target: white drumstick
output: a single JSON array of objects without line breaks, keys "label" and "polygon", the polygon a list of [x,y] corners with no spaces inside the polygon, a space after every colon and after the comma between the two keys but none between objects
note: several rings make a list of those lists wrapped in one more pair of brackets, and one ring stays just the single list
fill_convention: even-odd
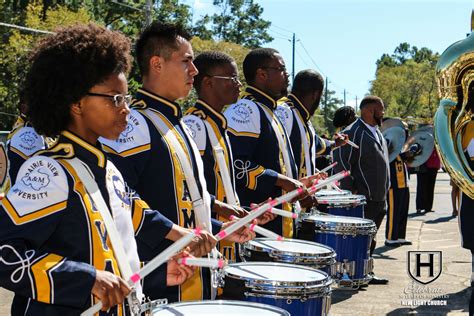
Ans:
[{"label": "white drumstick", "polygon": [[274,208],[271,208],[269,211],[269,212],[283,217],[295,219],[299,216],[295,213]]},{"label": "white drumstick", "polygon": [[[200,229],[196,228],[189,234],[181,238],[175,242],[162,252],[150,261],[137,272],[131,276],[127,283],[131,287],[145,277],[154,270],[169,260],[172,256],[178,252],[186,246],[192,241],[194,237],[200,235],[201,231]],[[80,314],[83,316],[91,316],[99,312],[102,308],[102,302],[100,301],[82,313]]]},{"label": "white drumstick", "polygon": [[[283,240],[283,237],[269,230],[257,225],[255,222],[256,221],[255,219],[253,224],[247,224],[246,227],[248,227],[250,231],[254,231],[254,232],[259,234],[265,237],[278,240],[280,241]],[[231,215],[230,219],[232,220],[237,219],[237,217],[233,215]]]},{"label": "white drumstick", "polygon": [[215,236],[218,241],[223,239],[227,236],[233,233],[253,220],[260,216],[264,213],[269,210],[273,207],[279,205],[283,203],[292,201],[296,197],[304,192],[304,189],[300,188],[285,194],[277,198],[265,203],[254,210],[244,217],[239,219],[237,222],[231,225],[224,230],[221,231],[217,234]]},{"label": "white drumstick", "polygon": [[316,174],[325,172],[331,169],[338,164],[336,163],[338,162],[335,162],[331,164],[321,170],[317,170],[316,168]]},{"label": "white drumstick", "polygon": [[195,258],[191,257],[184,257],[186,258],[182,258],[178,259],[178,263],[183,265],[190,266],[200,267],[217,268],[223,268],[225,265],[225,261],[222,259]]}]

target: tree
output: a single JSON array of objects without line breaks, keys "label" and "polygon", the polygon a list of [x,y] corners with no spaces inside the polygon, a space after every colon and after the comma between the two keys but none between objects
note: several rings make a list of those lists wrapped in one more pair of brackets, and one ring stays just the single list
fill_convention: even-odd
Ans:
[{"label": "tree", "polygon": [[[19,100],[18,91],[28,68],[28,56],[35,43],[45,34],[39,33],[27,33],[14,29],[8,29],[3,38],[0,49],[0,111],[8,114],[1,114],[0,129],[5,130],[10,130],[14,120],[14,115],[18,113],[17,108]],[[48,9],[45,14],[42,4],[32,3],[26,7],[26,11],[23,18],[24,25],[30,28],[48,31],[53,31],[59,26],[65,26],[80,23],[86,23],[90,21],[90,16],[84,8],[79,9],[75,12],[71,11],[64,6],[57,6],[53,9]]]},{"label": "tree", "polygon": [[336,130],[332,123],[335,111],[341,106],[343,105],[343,101],[335,96],[336,92],[328,89],[327,98],[327,103],[324,92],[321,100],[319,109],[316,111],[311,120],[313,124],[318,135],[326,134],[329,138],[334,134]]},{"label": "tree", "polygon": [[[221,41],[237,43],[249,48],[254,48],[259,47],[266,43],[270,42],[274,39],[266,32],[272,23],[261,18],[263,12],[263,8],[252,0],[214,0],[213,4],[218,7],[219,12],[211,16],[205,15],[201,20],[197,22],[195,29],[195,35],[208,39],[211,33],[213,38]],[[210,32],[206,31],[208,22],[212,24]]]},{"label": "tree", "polygon": [[433,117],[439,102],[436,89],[435,72],[435,66],[438,59],[439,55],[424,47],[419,49],[415,46],[411,46],[407,43],[401,43],[394,51],[393,55],[383,54],[377,62],[376,78],[372,81],[370,90],[371,94],[377,95],[383,99],[386,107],[386,115],[396,117],[405,118],[408,116],[423,118],[431,118]]}]

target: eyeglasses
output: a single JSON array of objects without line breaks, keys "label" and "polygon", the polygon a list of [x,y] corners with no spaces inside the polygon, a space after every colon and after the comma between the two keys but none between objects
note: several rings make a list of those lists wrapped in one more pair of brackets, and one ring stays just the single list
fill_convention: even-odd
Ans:
[{"label": "eyeglasses", "polygon": [[266,66],[265,67],[261,67],[259,68],[266,69],[271,69],[276,70],[280,72],[287,72],[287,70],[285,66],[276,67]]},{"label": "eyeglasses", "polygon": [[87,95],[90,96],[103,97],[108,98],[113,100],[114,102],[115,107],[120,107],[124,105],[130,105],[133,97],[130,95],[125,95],[119,94],[115,95],[111,95],[96,93],[88,92]]},{"label": "eyeglasses", "polygon": [[209,77],[211,77],[219,79],[232,80],[233,83],[236,84],[241,83],[238,76],[234,76],[230,77],[226,76],[217,76],[209,75]]}]

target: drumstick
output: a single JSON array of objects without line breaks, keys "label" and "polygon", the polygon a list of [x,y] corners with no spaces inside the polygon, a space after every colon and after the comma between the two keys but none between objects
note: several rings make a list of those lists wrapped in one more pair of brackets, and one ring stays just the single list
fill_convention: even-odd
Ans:
[{"label": "drumstick", "polygon": [[287,193],[275,199],[269,201],[260,206],[253,211],[244,217],[239,219],[237,222],[231,225],[224,230],[221,231],[217,234],[215,236],[218,241],[233,233],[239,229],[252,221],[273,207],[292,200],[296,197],[300,195],[304,192],[304,188],[299,188],[295,190]]},{"label": "drumstick", "polygon": [[338,164],[336,163],[338,162],[335,162],[331,164],[321,170],[316,169],[316,174],[325,172],[331,169]]},{"label": "drumstick", "polygon": [[295,213],[274,208],[271,208],[269,211],[269,212],[283,217],[295,219],[299,216]]},{"label": "drumstick", "polygon": [[[189,234],[179,239],[150,261],[137,272],[131,276],[127,283],[131,287],[145,277],[154,270],[169,260],[172,256],[178,252],[186,246],[192,241],[195,236],[199,236],[201,232],[200,228],[196,228]],[[100,301],[82,313],[80,314],[83,316],[91,316],[99,312],[102,308],[102,302]]]},{"label": "drumstick", "polygon": [[[359,149],[359,146],[353,142],[348,139],[347,138],[346,143],[349,145],[357,149]],[[337,135],[341,138],[345,138],[340,134],[338,133],[335,135]]]},{"label": "drumstick", "polygon": [[320,179],[315,180],[314,184],[307,190],[312,194],[313,194],[318,190],[322,188],[327,185],[331,184],[344,178],[350,175],[350,171],[342,171],[332,176],[322,180]]},{"label": "drumstick", "polygon": [[184,257],[186,258],[182,258],[178,259],[178,263],[183,265],[190,266],[200,267],[217,268],[223,268],[225,265],[225,261],[222,259],[208,259],[202,258]]},{"label": "drumstick", "polygon": [[[259,234],[265,237],[278,240],[280,241],[283,240],[283,237],[269,230],[257,225],[256,222],[256,220],[254,220],[253,224],[246,224],[246,227],[248,227],[250,231],[254,231],[254,232]],[[237,219],[237,217],[233,215],[231,215],[230,218],[232,220]]]}]

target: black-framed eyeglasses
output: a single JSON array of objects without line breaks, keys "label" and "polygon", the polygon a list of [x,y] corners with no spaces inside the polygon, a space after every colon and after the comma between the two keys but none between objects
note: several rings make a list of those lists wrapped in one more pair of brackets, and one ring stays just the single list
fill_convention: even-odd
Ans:
[{"label": "black-framed eyeglasses", "polygon": [[89,96],[103,97],[108,98],[113,100],[114,102],[115,107],[120,107],[126,105],[130,105],[132,101],[133,97],[130,95],[121,95],[123,94],[110,95],[97,93],[89,92],[86,94]]},{"label": "black-framed eyeglasses", "polygon": [[287,70],[285,66],[274,67],[270,66],[263,66],[265,67],[261,67],[259,68],[266,69],[271,69],[281,72],[287,72]]},{"label": "black-framed eyeglasses", "polygon": [[241,83],[238,76],[230,76],[232,77],[226,76],[209,75],[208,76],[210,77],[219,79],[232,80],[233,83],[236,84]]}]

